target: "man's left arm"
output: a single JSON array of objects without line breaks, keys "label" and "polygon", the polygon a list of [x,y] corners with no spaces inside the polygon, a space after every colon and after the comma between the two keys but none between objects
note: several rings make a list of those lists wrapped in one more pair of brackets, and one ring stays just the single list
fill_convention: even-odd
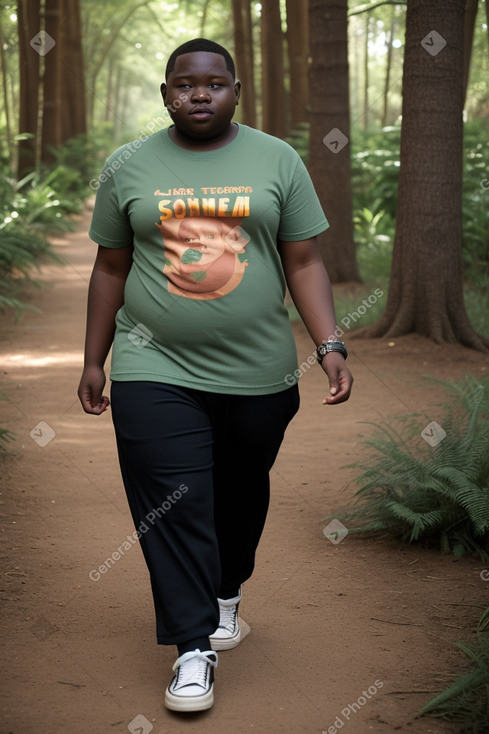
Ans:
[{"label": "man's left arm", "polygon": [[[278,246],[289,291],[296,307],[316,347],[329,339],[335,339],[335,333],[337,328],[331,284],[320,254],[316,237],[301,241],[279,241]],[[348,400],[352,388],[353,378],[341,353],[331,350],[323,357],[321,365],[329,380],[329,396],[323,399],[323,404],[336,404]]]}]

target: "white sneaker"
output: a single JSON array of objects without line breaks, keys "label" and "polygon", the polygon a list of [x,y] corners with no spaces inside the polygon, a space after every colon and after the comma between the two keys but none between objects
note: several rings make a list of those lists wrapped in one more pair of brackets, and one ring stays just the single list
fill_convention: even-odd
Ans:
[{"label": "white sneaker", "polygon": [[218,599],[220,614],[219,626],[213,635],[209,638],[211,646],[213,650],[224,650],[231,649],[237,646],[241,640],[241,631],[239,623],[238,609],[241,598],[241,591],[239,595],[231,599]]},{"label": "white sneaker", "polygon": [[213,688],[214,678],[214,670],[218,662],[217,655],[211,650],[203,652],[198,649],[185,653],[179,657],[173,666],[173,670],[176,674],[167,688],[165,695],[165,706],[173,711],[188,712],[205,710],[211,708],[214,702]]}]

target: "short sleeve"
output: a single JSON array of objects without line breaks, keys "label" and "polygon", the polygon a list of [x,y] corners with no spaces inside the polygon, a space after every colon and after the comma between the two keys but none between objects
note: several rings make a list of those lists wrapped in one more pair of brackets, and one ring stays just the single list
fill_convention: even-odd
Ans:
[{"label": "short sleeve", "polygon": [[99,187],[97,191],[95,204],[89,231],[90,238],[99,245],[110,248],[119,248],[127,246],[133,243],[134,234],[127,213],[120,204],[116,183],[113,170],[107,162],[98,179]]},{"label": "short sleeve", "polygon": [[299,241],[313,237],[326,230],[329,225],[315,190],[309,174],[302,160],[297,155],[297,160],[290,183],[288,194],[282,212],[279,228],[278,239],[285,241]]}]

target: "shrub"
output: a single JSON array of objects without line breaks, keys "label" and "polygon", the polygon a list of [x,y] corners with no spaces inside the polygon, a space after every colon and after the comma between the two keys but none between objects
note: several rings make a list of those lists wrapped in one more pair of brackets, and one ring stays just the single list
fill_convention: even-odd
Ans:
[{"label": "shrub", "polygon": [[486,734],[489,730],[489,633],[484,629],[489,613],[489,607],[482,616],[478,626],[478,634],[475,640],[465,643],[457,643],[457,647],[468,656],[472,664],[472,669],[461,675],[444,691],[423,707],[420,713],[443,718],[454,721],[463,722],[463,727],[459,734]]},{"label": "shrub", "polygon": [[440,439],[436,445],[431,445],[420,437],[420,432],[426,424],[426,417],[421,424],[418,416],[407,416],[399,421],[399,427],[387,423],[376,426],[377,435],[364,443],[374,450],[372,454],[355,467],[362,467],[364,471],[353,481],[360,487],[356,493],[356,507],[335,516],[355,524],[349,532],[365,533],[378,532],[387,533],[404,543],[424,542],[438,545],[441,550],[460,556],[470,553],[478,554],[486,563],[489,558],[489,376],[478,382],[469,376],[460,383],[442,383],[454,393],[454,400],[447,410],[440,431],[435,427],[434,437]]}]

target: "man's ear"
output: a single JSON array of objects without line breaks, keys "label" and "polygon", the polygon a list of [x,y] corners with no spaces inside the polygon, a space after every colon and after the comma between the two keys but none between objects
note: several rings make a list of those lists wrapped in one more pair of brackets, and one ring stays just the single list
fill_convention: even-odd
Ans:
[{"label": "man's ear", "polygon": [[166,107],[166,101],[167,87],[166,83],[163,82],[160,87],[160,90],[163,101]]},{"label": "man's ear", "polygon": [[236,101],[236,105],[240,104],[239,103],[240,96],[241,92],[241,83],[238,79],[235,83],[234,88]]}]

